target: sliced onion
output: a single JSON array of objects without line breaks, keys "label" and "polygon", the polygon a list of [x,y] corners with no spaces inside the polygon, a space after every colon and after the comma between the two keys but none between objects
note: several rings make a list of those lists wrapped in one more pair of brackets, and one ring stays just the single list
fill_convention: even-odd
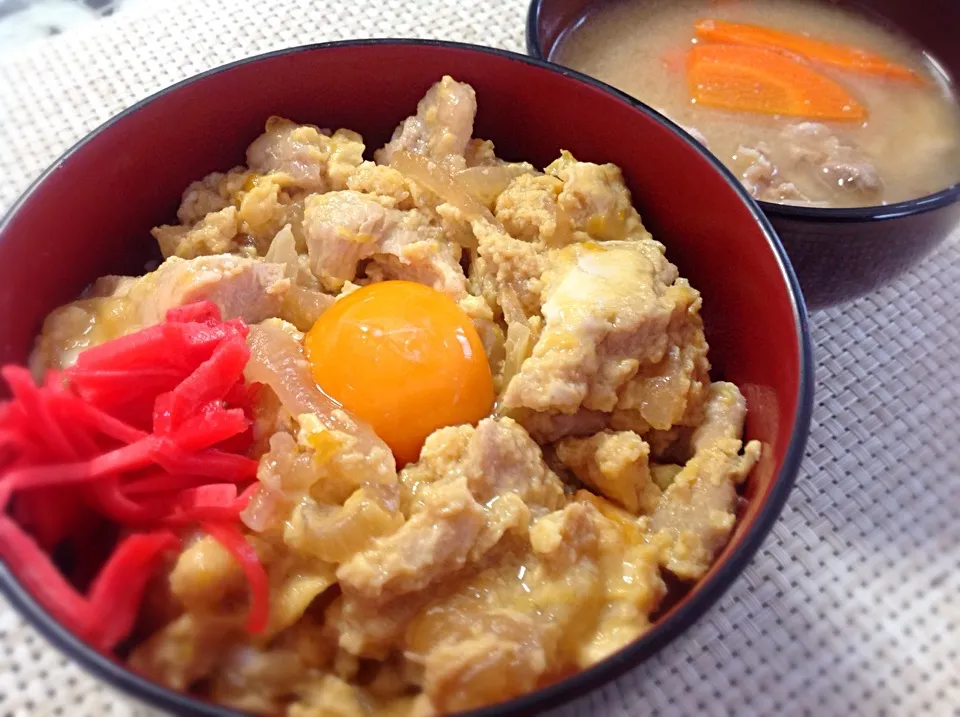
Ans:
[{"label": "sliced onion", "polygon": [[391,156],[390,165],[415,182],[436,194],[445,202],[457,208],[467,221],[482,219],[502,230],[502,227],[487,207],[469,193],[463,185],[451,174],[437,163],[422,155],[405,152],[396,152]]},{"label": "sliced onion", "polygon": [[533,334],[527,323],[518,321],[509,324],[506,334],[505,347],[505,358],[501,378],[501,391],[506,391],[510,382],[520,371],[522,364],[531,354],[533,347]]},{"label": "sliced onion", "polygon": [[523,174],[532,173],[532,166],[521,164],[508,164],[504,165],[480,166],[468,168],[457,173],[453,177],[464,189],[467,193],[489,208],[493,207],[497,198],[509,185],[515,178]]},{"label": "sliced onion", "polygon": [[301,331],[308,331],[322,314],[335,302],[335,297],[324,293],[317,289],[311,289],[300,286],[292,285],[284,295],[281,318],[293,324]]},{"label": "sliced onion", "polygon": [[296,242],[291,225],[287,224],[276,234],[265,256],[265,262],[285,265],[285,277],[292,280],[296,280],[299,269],[299,257],[296,247]]}]

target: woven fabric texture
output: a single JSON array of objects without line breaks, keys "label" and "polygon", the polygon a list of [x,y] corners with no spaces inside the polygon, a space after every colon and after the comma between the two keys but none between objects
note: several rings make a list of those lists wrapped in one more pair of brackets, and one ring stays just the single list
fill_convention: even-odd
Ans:
[{"label": "woven fabric texture", "polygon": [[[960,231],[933,256],[901,280],[871,297],[811,317],[817,364],[817,394],[813,431],[801,476],[785,510],[757,557],[723,599],[678,641],[622,679],[558,711],[557,715],[960,715],[960,468],[960,326]],[[202,70],[270,49],[326,40],[384,36],[444,38],[522,51],[526,0],[374,0],[364,3],[311,0],[219,0],[187,2],[172,0],[155,12],[106,20],[0,59],[0,209],[6,209],[47,164],[99,123],[154,91]],[[57,654],[5,604],[0,602],[0,717],[138,715],[140,711]]]}]

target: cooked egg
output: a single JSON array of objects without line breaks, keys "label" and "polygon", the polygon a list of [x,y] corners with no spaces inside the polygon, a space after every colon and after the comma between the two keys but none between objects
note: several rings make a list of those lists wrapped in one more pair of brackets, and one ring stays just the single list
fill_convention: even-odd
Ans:
[{"label": "cooked egg", "polygon": [[315,379],[322,390],[358,417],[370,423],[379,436],[390,446],[400,465],[417,460],[425,438],[440,427],[476,422],[491,412],[494,398],[491,371],[479,336],[467,314],[449,296],[424,285],[403,281],[387,281],[366,286],[339,300],[320,317],[306,336],[306,349]]}]

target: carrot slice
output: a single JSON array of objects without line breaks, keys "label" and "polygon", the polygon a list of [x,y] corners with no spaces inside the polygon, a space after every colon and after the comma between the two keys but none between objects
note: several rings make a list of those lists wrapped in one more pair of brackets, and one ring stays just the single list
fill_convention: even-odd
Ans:
[{"label": "carrot slice", "polygon": [[687,73],[688,82],[692,95],[698,104],[730,110],[832,120],[863,120],[868,113],[843,87],[813,70],[808,66],[781,53],[763,48],[732,45],[700,45],[691,49]]},{"label": "carrot slice", "polygon": [[713,42],[759,47],[780,48],[798,54],[813,62],[859,73],[878,75],[901,80],[922,81],[919,75],[912,70],[889,60],[878,54],[853,46],[819,40],[802,35],[755,25],[734,23],[716,19],[702,19],[695,23],[696,38]]}]

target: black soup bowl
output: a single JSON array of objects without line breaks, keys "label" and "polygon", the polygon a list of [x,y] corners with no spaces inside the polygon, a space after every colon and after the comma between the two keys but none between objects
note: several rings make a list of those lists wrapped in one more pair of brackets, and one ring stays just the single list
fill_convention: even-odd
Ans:
[{"label": "black soup bowl", "polygon": [[[794,206],[759,201],[762,210],[777,231],[800,281],[808,308],[819,309],[846,302],[869,293],[889,283],[929,254],[960,223],[960,184],[955,184],[936,193],[911,200],[882,206],[837,209]],[[864,13],[875,20],[914,39],[935,58],[949,76],[960,79],[960,44],[956,40],[956,28],[960,26],[960,4],[954,0],[928,0],[920,5],[909,0],[829,0],[829,4],[845,6]],[[527,19],[526,37],[528,53],[533,57],[550,60],[566,32],[599,6],[601,0],[532,0]]]}]

